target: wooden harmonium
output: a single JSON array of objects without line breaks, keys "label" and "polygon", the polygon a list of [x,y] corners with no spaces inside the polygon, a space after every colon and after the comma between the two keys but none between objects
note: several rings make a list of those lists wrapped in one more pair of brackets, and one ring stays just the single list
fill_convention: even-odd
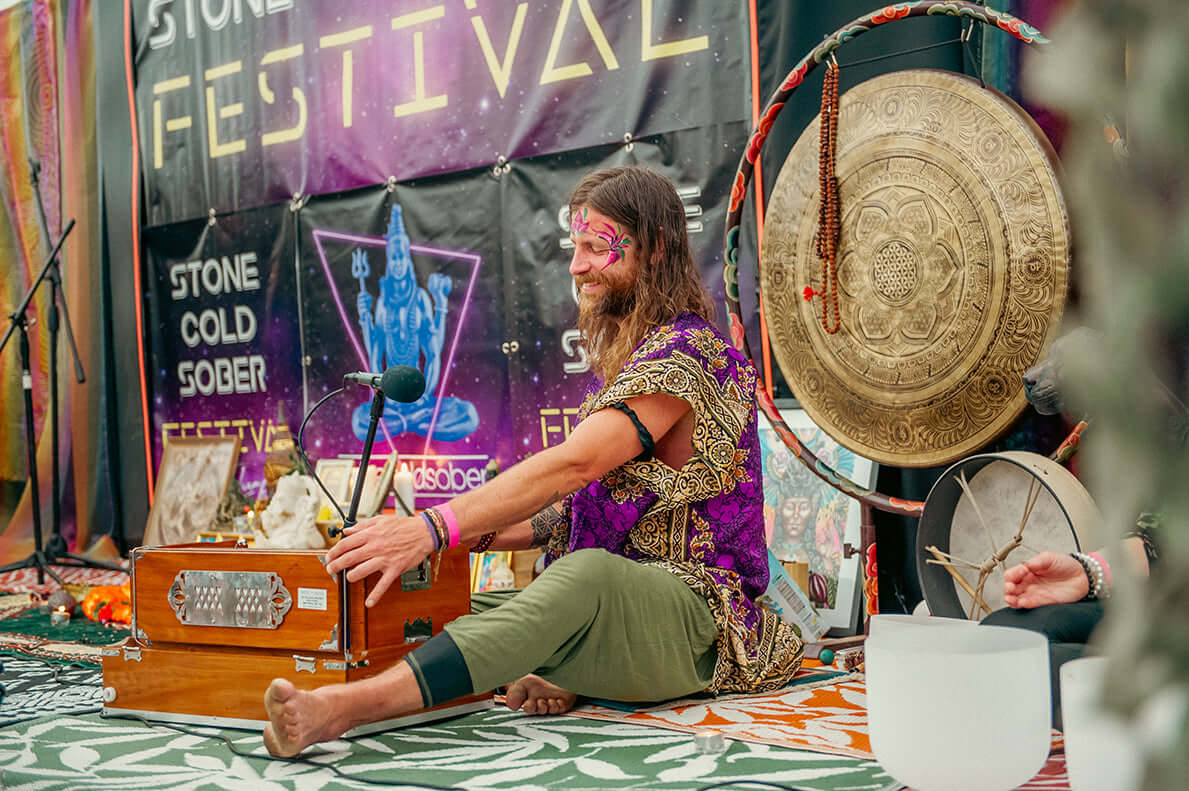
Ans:
[{"label": "wooden harmonium", "polygon": [[[267,720],[262,699],[271,679],[284,676],[302,690],[365,678],[386,670],[453,619],[470,612],[469,553],[460,547],[430,558],[402,576],[373,608],[364,603],[379,575],[348,583],[342,573],[333,578],[325,569],[326,550],[253,549],[224,542],[136,548],[132,554],[132,634],[123,644],[105,649],[103,658],[104,710],[109,713],[130,713],[151,719],[259,729]],[[356,729],[353,735],[448,717],[491,706],[491,693],[470,696],[427,710]]]}]

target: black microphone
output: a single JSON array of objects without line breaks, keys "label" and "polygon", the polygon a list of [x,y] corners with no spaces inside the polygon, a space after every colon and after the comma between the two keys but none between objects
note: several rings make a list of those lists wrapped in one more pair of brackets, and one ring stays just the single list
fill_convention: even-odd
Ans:
[{"label": "black microphone", "polygon": [[349,373],[343,377],[344,382],[350,382],[370,387],[382,391],[387,398],[397,402],[410,403],[417,401],[426,390],[426,380],[420,370],[411,366],[392,366],[382,374],[369,372]]}]

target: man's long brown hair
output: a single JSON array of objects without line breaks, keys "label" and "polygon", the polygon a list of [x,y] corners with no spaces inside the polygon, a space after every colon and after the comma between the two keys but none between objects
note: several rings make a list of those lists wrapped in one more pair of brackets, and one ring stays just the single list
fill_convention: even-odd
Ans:
[{"label": "man's long brown hair", "polygon": [[607,383],[613,380],[634,350],[649,331],[674,319],[683,312],[691,312],[713,322],[714,310],[695,264],[687,233],[684,207],[672,183],[657,172],[637,165],[600,170],[587,175],[573,190],[568,201],[571,213],[584,205],[620,223],[632,240],[638,263],[638,271],[626,316],[615,316],[602,311],[580,310],[578,325],[591,358],[593,370]]}]

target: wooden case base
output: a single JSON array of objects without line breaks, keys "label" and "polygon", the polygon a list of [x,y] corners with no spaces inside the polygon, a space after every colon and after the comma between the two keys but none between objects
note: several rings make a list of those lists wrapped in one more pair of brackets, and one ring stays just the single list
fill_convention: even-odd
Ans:
[{"label": "wooden case base", "polygon": [[[371,677],[394,665],[412,646],[370,652],[365,663],[346,663],[341,654],[283,654],[267,649],[242,649],[174,644],[142,646],[129,639],[123,645],[105,649],[103,659],[103,694],[105,714],[133,714],[147,719],[258,730],[267,722],[263,700],[266,689],[274,678],[286,678],[302,690]],[[347,735],[357,735],[456,716],[493,706],[491,692],[480,695],[472,695],[433,708],[353,729]]]}]

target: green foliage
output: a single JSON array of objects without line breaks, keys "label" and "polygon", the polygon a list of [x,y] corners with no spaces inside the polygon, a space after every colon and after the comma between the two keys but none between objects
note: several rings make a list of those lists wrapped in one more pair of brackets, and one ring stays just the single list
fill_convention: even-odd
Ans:
[{"label": "green foliage", "polygon": [[[1150,580],[1119,574],[1103,641],[1114,667],[1106,694],[1113,705],[1141,722],[1153,702],[1168,701],[1189,683],[1189,461],[1181,432],[1169,431],[1168,393],[1187,403],[1186,380],[1172,359],[1189,357],[1189,104],[1189,5],[1180,0],[1081,0],[1051,35],[1053,45],[1026,64],[1024,77],[1032,95],[1068,113],[1071,124],[1063,155],[1067,176],[1065,187],[1077,243],[1076,262],[1082,297],[1079,320],[1104,332],[1102,353],[1083,361],[1074,374],[1093,420],[1085,448],[1083,475],[1103,512],[1105,542],[1112,547],[1141,511],[1160,511],[1162,560]],[[1145,789],[1183,788],[1189,773],[1189,735],[1182,717],[1169,745],[1156,748],[1149,757]],[[1107,117],[1116,119],[1126,141],[1126,152],[1104,140]],[[1160,379],[1168,390],[1152,384]]]}]

